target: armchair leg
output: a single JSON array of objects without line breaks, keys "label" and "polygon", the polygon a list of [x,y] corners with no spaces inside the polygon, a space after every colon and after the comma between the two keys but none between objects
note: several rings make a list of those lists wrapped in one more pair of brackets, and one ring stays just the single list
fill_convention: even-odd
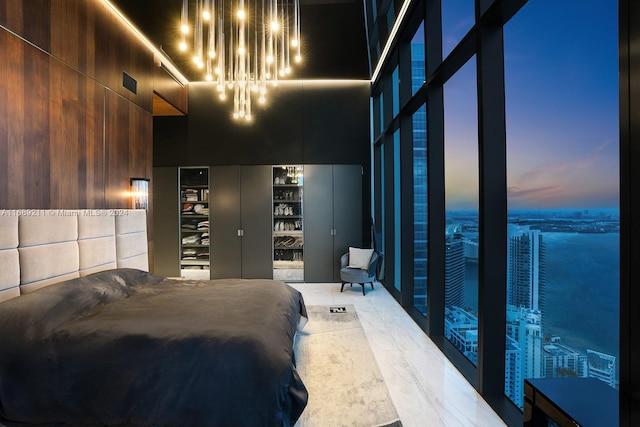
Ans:
[{"label": "armchair leg", "polygon": [[343,292],[344,286],[346,283],[347,282],[342,281],[341,292]]},{"label": "armchair leg", "polygon": [[360,283],[362,286],[363,295],[365,295],[365,283]]}]

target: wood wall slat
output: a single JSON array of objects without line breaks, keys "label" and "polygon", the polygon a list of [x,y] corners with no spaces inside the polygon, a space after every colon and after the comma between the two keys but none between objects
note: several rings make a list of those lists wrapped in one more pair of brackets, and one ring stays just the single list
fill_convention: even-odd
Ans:
[{"label": "wood wall slat", "polygon": [[52,151],[50,161],[51,171],[67,171],[66,174],[51,174],[51,188],[52,208],[104,208],[103,126],[104,106],[104,90],[92,80],[59,62],[52,60],[51,75],[51,143]]},{"label": "wood wall slat", "polygon": [[77,92],[78,81],[80,77],[77,73],[67,69],[65,65],[52,59],[50,80],[51,88],[51,95],[49,104],[51,121],[51,153],[49,160],[51,170],[68,171],[64,174],[52,174],[50,182],[51,202],[51,207],[59,209],[70,208],[77,208],[80,204],[78,198],[80,183],[76,176],[80,159],[82,155],[79,151],[77,114],[79,99]]},{"label": "wood wall slat", "polygon": [[106,208],[104,179],[106,174],[104,159],[105,149],[103,133],[105,123],[105,95],[106,89],[91,80],[85,80],[83,84],[86,92],[86,109],[83,117],[77,117],[81,125],[81,141],[84,141],[86,155],[84,159],[85,178],[84,193],[85,206],[88,208]]},{"label": "wood wall slat", "polygon": [[[7,184],[1,184],[9,182],[9,121],[1,118],[7,118],[11,116],[9,115],[11,102],[8,95],[0,96],[0,187],[2,191],[0,191],[0,206],[7,206],[10,199]],[[5,94],[9,94],[9,80],[10,72],[9,67],[11,63],[9,56],[10,49],[10,43],[13,38],[9,36],[7,32],[0,31],[0,52],[5,52],[6,61],[0,61],[0,93]],[[2,19],[3,9],[0,7],[0,19]]]},{"label": "wood wall slat", "polygon": [[79,0],[65,0],[61,1],[53,0],[51,3],[51,19],[52,23],[51,34],[51,54],[70,66],[85,74],[92,76],[92,68],[89,63],[90,61],[86,52],[88,46],[93,44],[93,40],[88,40],[89,35],[86,29],[92,24],[93,16],[90,16]]},{"label": "wood wall slat", "polygon": [[47,52],[50,50],[50,0],[0,0],[0,24]]},{"label": "wood wall slat", "polygon": [[105,99],[105,160],[107,173],[105,179],[106,208],[117,208],[127,206],[129,202],[128,195],[129,185],[129,160],[128,156],[129,146],[128,134],[129,120],[128,101],[111,91],[107,91]]},{"label": "wood wall slat", "polygon": [[3,120],[6,120],[7,132],[7,170],[8,178],[4,185],[9,186],[6,190],[8,197],[7,204],[12,207],[39,208],[49,205],[50,195],[48,189],[49,166],[47,160],[49,156],[49,118],[48,111],[49,89],[41,76],[48,81],[49,58],[45,53],[26,44],[16,37],[10,35],[6,37],[7,77],[0,84],[5,85],[3,93],[9,94],[9,100]]}]

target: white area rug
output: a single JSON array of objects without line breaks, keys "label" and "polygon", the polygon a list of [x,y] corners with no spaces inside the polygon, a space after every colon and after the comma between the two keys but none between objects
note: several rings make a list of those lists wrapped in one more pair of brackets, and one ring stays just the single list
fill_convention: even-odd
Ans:
[{"label": "white area rug", "polygon": [[[398,416],[353,305],[327,306],[307,306],[309,321],[303,331],[297,335],[295,350],[298,371],[309,393],[308,404],[295,427],[356,427],[401,426]],[[338,308],[338,312],[332,313],[330,308]]]}]

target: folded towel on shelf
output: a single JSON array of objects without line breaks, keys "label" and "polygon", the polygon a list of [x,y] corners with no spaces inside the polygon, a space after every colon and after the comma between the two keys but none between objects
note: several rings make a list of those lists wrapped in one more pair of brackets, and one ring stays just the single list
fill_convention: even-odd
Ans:
[{"label": "folded towel on shelf", "polygon": [[199,196],[198,190],[194,189],[185,189],[183,193],[183,196],[184,200],[189,201],[197,201]]},{"label": "folded towel on shelf", "polygon": [[204,215],[208,215],[209,213],[209,209],[202,204],[196,204],[193,209],[197,214]]},{"label": "folded towel on shelf", "polygon": [[186,236],[182,238],[182,244],[198,244],[200,241],[200,236],[195,234],[193,235]]}]

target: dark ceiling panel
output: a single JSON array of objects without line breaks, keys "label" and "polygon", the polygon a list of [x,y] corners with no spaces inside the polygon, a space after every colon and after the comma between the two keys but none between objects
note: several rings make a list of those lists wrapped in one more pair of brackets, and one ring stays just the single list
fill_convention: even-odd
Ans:
[{"label": "dark ceiling panel", "polygon": [[[304,64],[295,69],[293,78],[300,79],[369,79],[369,71],[365,33],[363,5],[362,1],[346,0],[301,0],[301,24]],[[203,75],[191,66],[191,61],[178,50],[176,41],[178,37],[177,30],[180,15],[182,0],[110,0],[152,43],[165,52],[168,56],[190,81],[203,81]]]}]

